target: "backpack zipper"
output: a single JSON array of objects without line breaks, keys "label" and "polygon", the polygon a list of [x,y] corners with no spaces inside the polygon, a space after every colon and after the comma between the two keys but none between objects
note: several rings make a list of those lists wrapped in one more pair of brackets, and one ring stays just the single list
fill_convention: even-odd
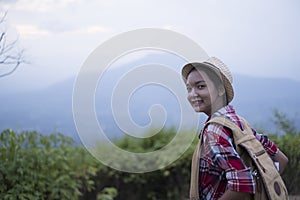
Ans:
[{"label": "backpack zipper", "polygon": [[264,173],[266,172],[266,170],[262,164],[260,162],[258,158],[258,156],[260,156],[264,154],[265,152],[265,150],[262,150],[258,152],[253,154],[253,156],[256,160],[257,162],[260,166]]}]

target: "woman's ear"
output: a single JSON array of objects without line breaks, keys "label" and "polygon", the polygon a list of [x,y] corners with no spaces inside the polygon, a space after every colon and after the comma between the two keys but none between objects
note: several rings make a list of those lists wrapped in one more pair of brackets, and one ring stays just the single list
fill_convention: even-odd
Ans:
[{"label": "woman's ear", "polygon": [[223,96],[225,93],[225,89],[223,85],[219,85],[218,90],[218,94],[219,96]]}]

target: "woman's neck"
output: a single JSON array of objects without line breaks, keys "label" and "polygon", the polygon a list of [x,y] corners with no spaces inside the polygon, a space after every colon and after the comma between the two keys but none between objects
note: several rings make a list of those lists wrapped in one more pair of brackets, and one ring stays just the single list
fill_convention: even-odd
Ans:
[{"label": "woman's neck", "polygon": [[222,108],[227,105],[224,101],[223,98],[218,99],[214,104],[213,104],[209,113],[207,113],[205,114],[209,116],[207,117],[210,117],[216,112]]}]

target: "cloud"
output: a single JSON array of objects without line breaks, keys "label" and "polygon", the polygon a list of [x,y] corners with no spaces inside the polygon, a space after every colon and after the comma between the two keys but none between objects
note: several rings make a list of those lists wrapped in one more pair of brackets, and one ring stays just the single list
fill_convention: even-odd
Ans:
[{"label": "cloud", "polygon": [[42,0],[44,1],[38,0],[1,0],[0,3],[1,7],[5,10],[11,9],[15,10],[19,12],[24,12],[31,13],[29,12],[41,13],[45,13],[56,12],[58,13],[62,11],[70,10],[74,11],[85,7],[96,8],[104,7],[113,5],[117,1],[105,0]]},{"label": "cloud", "polygon": [[[300,18],[300,13],[297,9],[299,5],[298,1],[292,0],[287,2],[279,0],[268,0],[264,1],[254,0],[247,0],[243,1],[235,0],[218,1],[214,0],[192,0],[187,2],[168,0],[163,1],[131,0],[124,1],[112,0],[32,0],[0,1],[0,10],[4,7],[10,8],[7,17],[7,21],[18,30],[21,39],[26,38],[22,42],[35,50],[32,55],[43,57],[42,63],[52,63],[51,68],[45,66],[45,70],[54,70],[54,66],[65,71],[66,74],[71,72],[70,68],[86,56],[98,45],[116,35],[131,30],[148,27],[171,29],[184,35],[195,41],[205,49],[209,55],[213,55],[219,57],[232,68],[232,72],[258,76],[279,76],[293,78],[298,80],[300,57],[296,55],[300,50],[300,29],[297,25]],[[136,60],[136,58],[143,58],[143,54],[136,54],[118,61],[125,63],[129,60]],[[51,59],[54,55],[60,58],[56,63]],[[73,73],[77,69],[73,67]],[[46,47],[41,50],[41,46]],[[49,55],[46,59],[45,55]]]},{"label": "cloud", "polygon": [[45,0],[41,1],[37,0],[16,0],[12,1],[4,1],[2,2],[6,9],[7,8],[12,8],[18,11],[37,12],[46,12],[53,11],[58,9],[62,9],[66,8],[71,5],[77,2],[81,2],[82,1],[74,0],[62,0],[58,1],[50,0]]},{"label": "cloud", "polygon": [[51,33],[45,30],[40,29],[37,27],[33,25],[16,25],[15,27],[18,32],[21,36],[22,37],[30,37],[43,36],[47,36],[51,34]]},{"label": "cloud", "polygon": [[61,34],[68,35],[84,35],[91,34],[108,33],[112,31],[112,29],[111,28],[98,25],[94,25],[85,27],[78,29],[73,29],[62,31],[52,31],[44,29],[34,25],[28,24],[19,24],[14,26],[20,36],[23,38],[30,38],[39,37],[50,36],[55,34],[57,35]]},{"label": "cloud", "polygon": [[97,25],[93,25],[95,26],[90,26],[83,30],[82,31],[82,32],[91,33],[91,34],[96,33],[106,33],[112,31],[111,28]]},{"label": "cloud", "polygon": [[[85,33],[89,34],[102,33],[111,31],[111,23],[106,23],[112,18],[107,15],[112,8],[108,2],[111,1],[77,0],[62,0],[58,1],[50,0],[41,1],[37,0],[20,0],[12,2],[8,1],[0,2],[0,7],[4,8],[4,10],[8,10],[8,18],[12,26],[18,27],[18,30],[20,30],[28,35],[45,35],[46,33]],[[110,7],[110,10],[105,8]]]}]

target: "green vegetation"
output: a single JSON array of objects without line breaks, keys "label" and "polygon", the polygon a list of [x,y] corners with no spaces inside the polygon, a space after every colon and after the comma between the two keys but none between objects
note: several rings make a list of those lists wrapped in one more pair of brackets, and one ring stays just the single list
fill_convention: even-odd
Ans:
[{"label": "green vegetation", "polygon": [[274,116],[275,118],[274,123],[277,125],[278,129],[277,133],[268,136],[278,145],[278,146],[286,155],[289,159],[289,162],[284,172],[283,177],[285,181],[288,190],[291,195],[300,195],[300,189],[299,187],[300,183],[300,147],[299,149],[300,143],[300,131],[297,130],[294,121],[290,119],[284,114],[278,111],[274,111]]},{"label": "green vegetation", "polygon": [[0,155],[1,159],[0,172],[0,199],[77,199],[82,193],[91,191],[93,184],[91,177],[96,175],[97,170],[90,157],[84,149],[80,147],[73,147],[71,139],[60,134],[53,134],[49,136],[42,135],[35,132],[24,132],[17,134],[10,130],[4,130],[0,136]]},{"label": "green vegetation", "polygon": [[[44,135],[34,132],[25,132],[17,133],[11,130],[5,130],[0,135],[0,199],[72,199],[111,200],[116,199],[129,200],[134,200],[147,199],[151,200],[186,199],[188,195],[189,180],[190,174],[190,164],[192,155],[197,139],[181,158],[166,168],[153,172],[141,174],[128,173],[115,170],[105,166],[93,158],[83,147],[74,145],[74,142],[69,138],[59,133],[55,133],[50,135]],[[296,195],[300,193],[299,187],[300,183],[300,132],[296,130],[293,121],[289,120],[286,116],[278,112],[275,112],[275,122],[278,127],[278,132],[269,136],[289,158],[289,163],[283,175],[285,181],[290,194]],[[137,140],[126,138],[121,139],[115,143],[122,148],[136,152],[145,152],[159,149],[172,140],[176,132],[172,130],[164,130],[159,134],[150,138]]]}]

